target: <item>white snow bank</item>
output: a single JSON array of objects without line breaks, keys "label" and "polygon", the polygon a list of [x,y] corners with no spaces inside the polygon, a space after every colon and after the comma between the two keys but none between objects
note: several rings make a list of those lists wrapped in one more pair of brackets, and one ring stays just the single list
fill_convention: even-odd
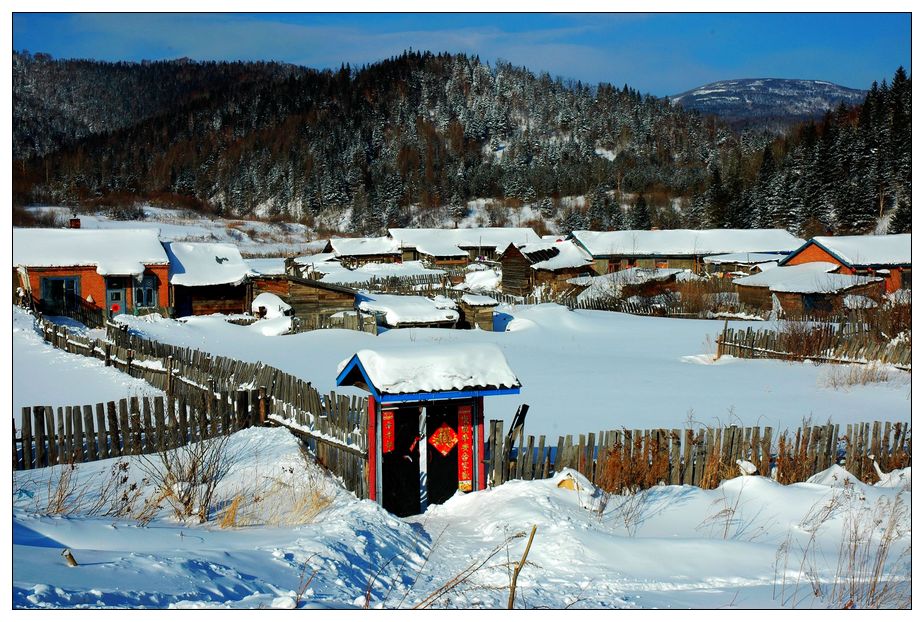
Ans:
[{"label": "white snow bank", "polygon": [[492,268],[488,268],[479,270],[466,272],[464,282],[455,286],[454,289],[473,292],[493,292],[498,291],[501,280],[501,276],[499,272]]},{"label": "white snow bank", "polygon": [[192,242],[166,242],[164,246],[170,259],[170,284],[182,286],[202,286],[226,284],[237,285],[243,282],[252,272],[249,266],[243,259],[237,247],[231,244]]},{"label": "white snow bank", "polygon": [[647,256],[695,255],[699,256],[755,252],[791,252],[805,242],[782,229],[716,229],[712,230],[661,230],[657,231],[635,230],[599,232],[593,231],[573,231],[574,239],[595,257],[603,257],[612,255]]},{"label": "white snow bank", "polygon": [[733,280],[734,284],[744,286],[766,287],[773,292],[800,293],[834,293],[857,286],[883,280],[877,277],[869,277],[839,274],[835,272],[840,266],[827,262],[810,262],[793,266],[783,266],[772,268],[758,274]]},{"label": "white snow bank", "polygon": [[426,324],[450,322],[455,322],[459,317],[458,312],[449,307],[443,302],[438,302],[422,296],[411,296],[361,293],[357,297],[357,308],[362,311],[383,316],[387,325],[393,326],[415,324]]},{"label": "white snow bank", "polygon": [[82,229],[25,229],[13,228],[13,265],[25,267],[58,267],[95,266],[99,275],[142,275],[146,265],[168,265],[168,257],[158,238],[158,231],[154,229],[92,230]]},{"label": "white snow bank", "polygon": [[269,292],[263,292],[254,298],[251,307],[252,312],[258,314],[260,307],[264,307],[266,311],[265,319],[272,319],[284,316],[286,312],[291,310],[291,306],[276,295]]},{"label": "white snow bank", "polygon": [[[487,344],[429,344],[407,346],[386,346],[360,350],[355,356],[378,392],[382,394],[402,394],[462,390],[481,388],[518,388],[520,384],[499,347]],[[337,370],[339,375],[347,366],[353,357],[341,362]]]}]

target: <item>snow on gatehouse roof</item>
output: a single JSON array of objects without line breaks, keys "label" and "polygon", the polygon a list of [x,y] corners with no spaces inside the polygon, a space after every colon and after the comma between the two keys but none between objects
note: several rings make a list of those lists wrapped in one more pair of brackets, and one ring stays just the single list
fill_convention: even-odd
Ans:
[{"label": "snow on gatehouse roof", "polygon": [[499,347],[493,344],[419,344],[379,347],[374,350],[365,348],[338,365],[337,386],[359,386],[371,392],[382,401],[396,401],[412,399],[431,399],[482,395],[519,393],[520,383]]},{"label": "snow on gatehouse roof", "polygon": [[810,245],[815,244],[827,251],[846,266],[862,267],[869,266],[886,266],[911,265],[911,234],[896,234],[890,235],[821,236],[817,236],[811,239],[780,262],[782,266]]},{"label": "snow on gatehouse roof", "polygon": [[159,229],[123,229],[119,230],[83,229],[27,229],[13,228],[13,265],[24,267],[62,267],[95,266],[99,275],[141,275],[147,265],[168,265],[168,257],[158,238]]},{"label": "snow on gatehouse roof", "polygon": [[170,258],[170,284],[182,286],[201,286],[231,284],[238,285],[253,273],[249,265],[243,260],[237,247],[232,244],[192,242],[167,242],[163,244]]}]

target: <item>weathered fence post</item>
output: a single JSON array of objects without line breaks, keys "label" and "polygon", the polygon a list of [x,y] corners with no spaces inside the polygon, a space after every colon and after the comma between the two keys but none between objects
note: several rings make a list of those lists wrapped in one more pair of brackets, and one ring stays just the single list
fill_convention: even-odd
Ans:
[{"label": "weathered fence post", "polygon": [[266,404],[266,386],[260,386],[258,396],[258,403],[259,425],[265,425],[267,411]]}]

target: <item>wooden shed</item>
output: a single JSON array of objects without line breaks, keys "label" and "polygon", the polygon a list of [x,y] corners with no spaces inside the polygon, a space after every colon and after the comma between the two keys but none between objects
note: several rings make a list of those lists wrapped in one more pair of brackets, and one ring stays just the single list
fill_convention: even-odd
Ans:
[{"label": "wooden shed", "polygon": [[322,253],[333,253],[334,257],[345,267],[353,268],[368,263],[393,263],[401,261],[401,253],[396,241],[386,236],[373,238],[330,238]]},{"label": "wooden shed", "polygon": [[485,467],[484,400],[485,396],[518,394],[521,386],[499,348],[492,344],[414,344],[359,351],[339,366],[337,386],[356,386],[370,393],[367,403],[368,423],[368,497],[399,517],[414,515],[424,512],[429,505],[443,503],[459,491],[468,492],[486,489],[487,471]]},{"label": "wooden shed", "polygon": [[812,262],[795,266],[771,268],[761,273],[734,280],[739,301],[747,306],[766,311],[772,310],[776,299],[782,312],[790,316],[813,315],[837,312],[843,308],[845,295],[858,295],[879,299],[884,291],[884,279],[877,277],[870,277],[840,274],[836,264],[825,262]]},{"label": "wooden shed", "polygon": [[219,243],[184,242],[164,242],[164,247],[170,260],[170,283],[175,317],[218,313],[225,314],[245,314],[250,310],[247,282],[252,272],[235,245]]},{"label": "wooden shed", "polygon": [[459,328],[475,328],[476,326],[482,330],[489,331],[493,331],[494,321],[494,310],[499,303],[494,299],[488,296],[466,293],[461,298],[458,303],[460,313]]},{"label": "wooden shed", "polygon": [[311,329],[317,327],[326,319],[337,313],[349,311],[353,311],[356,298],[356,291],[350,288],[286,274],[288,275],[266,275],[253,278],[251,284],[252,290],[251,299],[264,292],[272,293],[278,296],[292,307],[292,314],[299,322],[303,329]]},{"label": "wooden shed", "polygon": [[511,244],[505,249],[500,258],[502,273],[501,288],[504,293],[519,296],[529,295],[536,287],[544,286],[553,293],[573,289],[568,280],[593,273],[591,256],[570,241],[543,242],[518,246]]}]

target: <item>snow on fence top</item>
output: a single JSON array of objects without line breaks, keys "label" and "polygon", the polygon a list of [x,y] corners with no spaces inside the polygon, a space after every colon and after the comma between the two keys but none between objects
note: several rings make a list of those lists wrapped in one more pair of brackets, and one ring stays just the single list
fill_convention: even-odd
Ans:
[{"label": "snow on fence top", "polygon": [[420,252],[425,252],[424,248],[446,247],[447,243],[460,249],[493,247],[497,253],[501,253],[512,243],[518,246],[541,242],[541,238],[530,228],[514,228],[489,227],[483,228],[440,229],[434,228],[389,228],[389,235],[400,244],[400,248],[415,248]]},{"label": "snow on fence top", "polygon": [[911,265],[911,234],[897,234],[893,235],[820,236],[814,237],[782,261],[783,265],[807,246],[815,244],[828,252],[847,266],[884,266]]},{"label": "snow on fence top", "polygon": [[386,236],[371,238],[330,238],[329,243],[335,255],[339,257],[346,256],[359,256],[378,255],[399,254],[400,250],[396,241]]},{"label": "snow on fence top", "polygon": [[790,252],[805,244],[803,240],[782,229],[739,229],[679,230],[641,230],[611,231],[604,232],[590,231],[573,231],[574,239],[595,257],[619,256],[697,256],[754,252]]},{"label": "snow on fence top", "polygon": [[501,350],[494,344],[457,344],[416,344],[360,350],[352,357],[339,363],[337,385],[354,384],[362,378],[369,389],[380,395],[413,394],[440,392],[502,389],[515,390],[522,386],[509,366]]},{"label": "snow on fence top", "polygon": [[13,228],[13,265],[24,267],[59,267],[96,266],[96,272],[101,275],[141,275],[147,265],[168,265],[168,257],[159,240],[157,229],[90,230],[86,229],[23,229]]},{"label": "snow on fence top", "polygon": [[840,274],[833,272],[839,268],[836,264],[825,262],[811,262],[794,266],[776,267],[751,276],[735,279],[733,284],[744,286],[767,287],[773,292],[790,293],[836,293],[854,287],[882,280],[882,278]]},{"label": "snow on fence top", "polygon": [[729,263],[747,265],[754,265],[771,262],[778,263],[785,255],[774,253],[744,252],[742,253],[731,253],[704,257],[703,261],[708,264],[718,264]]},{"label": "snow on fence top", "polygon": [[170,284],[182,286],[202,286],[228,284],[239,285],[252,272],[248,264],[243,260],[237,247],[231,244],[190,242],[168,242],[163,244],[170,258]]},{"label": "snow on fence top", "polygon": [[357,297],[357,308],[362,311],[384,316],[386,324],[393,326],[416,324],[452,323],[458,320],[459,316],[458,312],[449,306],[450,300],[444,298],[438,301],[421,296],[411,296],[361,293]]}]

